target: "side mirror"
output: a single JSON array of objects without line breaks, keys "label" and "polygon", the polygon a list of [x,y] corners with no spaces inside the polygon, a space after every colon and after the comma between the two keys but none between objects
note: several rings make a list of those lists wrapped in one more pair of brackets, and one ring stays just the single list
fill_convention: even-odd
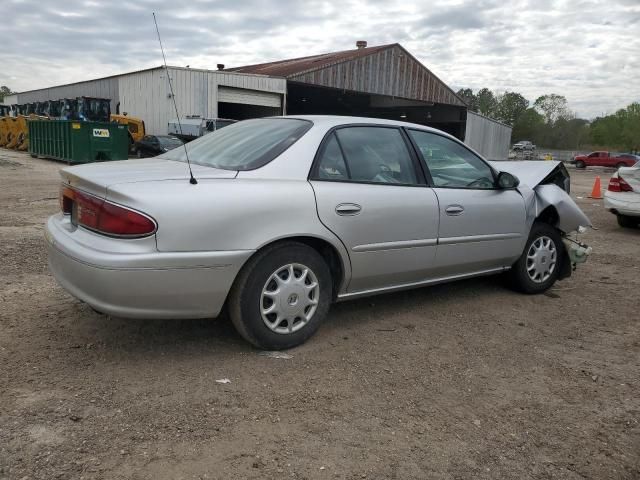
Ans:
[{"label": "side mirror", "polygon": [[499,188],[504,189],[512,189],[517,188],[520,182],[518,178],[511,174],[503,171],[498,174],[497,180],[497,184]]}]

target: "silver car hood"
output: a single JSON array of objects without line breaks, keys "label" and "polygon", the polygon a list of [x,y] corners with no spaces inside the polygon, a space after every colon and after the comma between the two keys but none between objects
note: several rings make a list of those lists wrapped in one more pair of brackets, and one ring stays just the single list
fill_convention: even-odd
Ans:
[{"label": "silver car hood", "polygon": [[496,161],[488,162],[498,171],[504,171],[514,175],[519,179],[521,184],[526,185],[533,189],[536,186],[550,174],[561,162],[557,161],[537,161]]},{"label": "silver car hood", "polygon": [[[189,173],[187,164],[183,162],[154,158],[149,159],[131,160],[93,163],[61,169],[60,174],[65,182],[96,195],[104,197],[109,187],[117,184],[143,182],[171,180],[180,180],[189,181]],[[197,179],[231,179],[236,177],[238,172],[234,170],[225,170],[192,164],[193,175]]]}]

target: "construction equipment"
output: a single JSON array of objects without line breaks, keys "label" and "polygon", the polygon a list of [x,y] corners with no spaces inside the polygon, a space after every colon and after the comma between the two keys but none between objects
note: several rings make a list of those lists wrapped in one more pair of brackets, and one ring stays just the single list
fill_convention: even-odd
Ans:
[{"label": "construction equipment", "polygon": [[6,137],[9,131],[8,120],[10,116],[11,112],[11,107],[7,105],[0,105],[0,147],[4,146],[7,142]]},{"label": "construction equipment", "polygon": [[146,135],[146,131],[144,121],[139,118],[130,116],[125,112],[122,114],[110,114],[110,120],[121,125],[126,125],[128,129],[129,139],[129,150],[131,153],[135,153],[135,144],[139,141]]},{"label": "construction equipment", "polygon": [[48,100],[50,101],[44,102],[46,105],[44,109],[44,115],[51,119],[58,119],[61,114],[61,108],[62,104],[61,100]]},{"label": "construction equipment", "polygon": [[90,97],[78,97],[74,99],[65,99],[59,100],[60,104],[60,113],[59,118],[66,120],[95,121],[106,122],[110,121],[110,100],[106,99]]}]

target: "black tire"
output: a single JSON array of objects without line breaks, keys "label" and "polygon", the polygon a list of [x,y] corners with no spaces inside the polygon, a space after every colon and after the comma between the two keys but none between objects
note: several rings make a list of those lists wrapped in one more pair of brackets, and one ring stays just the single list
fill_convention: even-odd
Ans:
[{"label": "black tire", "polygon": [[624,228],[636,228],[640,222],[640,217],[635,217],[624,215],[617,214],[617,221],[619,225],[620,226]]},{"label": "black tire", "polygon": [[143,154],[141,150],[139,149],[136,150],[136,155],[138,159],[139,159],[143,158]]},{"label": "black tire", "polygon": [[[536,294],[541,293],[547,290],[554,284],[558,277],[562,265],[563,257],[566,253],[560,234],[554,227],[546,223],[540,222],[535,222],[532,227],[523,252],[521,256],[508,273],[508,277],[512,288],[523,293],[532,294]],[[535,282],[528,273],[528,254],[534,243],[543,238],[550,239],[555,248],[555,265],[547,279],[541,278]]]},{"label": "black tire", "polygon": [[577,160],[575,164],[576,168],[580,168],[581,169],[586,168],[586,165],[584,161],[580,160]]},{"label": "black tire", "polygon": [[616,170],[623,167],[626,167],[626,164],[622,162],[618,162],[620,163],[617,163],[615,169],[616,167]]},{"label": "black tire", "polygon": [[[256,347],[267,350],[278,350],[291,348],[303,343],[315,333],[327,316],[332,298],[332,277],[329,268],[319,253],[309,246],[296,242],[281,242],[258,252],[241,270],[236,279],[229,295],[228,308],[231,319],[237,331],[243,338]],[[264,301],[262,294],[267,282],[275,272],[289,264],[300,264],[309,268],[317,280],[319,290],[317,307],[311,318],[296,331],[289,333],[278,333],[269,328],[262,316],[260,309]],[[286,327],[290,320],[286,320],[287,324],[283,322],[279,325]],[[298,325],[299,320],[294,320],[293,325]]]}]

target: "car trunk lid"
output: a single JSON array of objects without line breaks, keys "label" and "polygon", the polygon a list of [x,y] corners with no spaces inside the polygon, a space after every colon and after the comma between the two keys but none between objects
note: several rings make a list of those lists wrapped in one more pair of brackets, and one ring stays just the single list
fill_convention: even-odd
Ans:
[{"label": "car trunk lid", "polygon": [[[65,168],[59,171],[64,183],[102,198],[106,197],[107,191],[111,186],[124,183],[153,182],[169,180],[183,180],[188,183],[190,178],[187,164],[184,162],[154,158],[149,159],[94,163]],[[236,177],[238,172],[234,170],[225,170],[191,164],[195,179],[232,179]]]}]

